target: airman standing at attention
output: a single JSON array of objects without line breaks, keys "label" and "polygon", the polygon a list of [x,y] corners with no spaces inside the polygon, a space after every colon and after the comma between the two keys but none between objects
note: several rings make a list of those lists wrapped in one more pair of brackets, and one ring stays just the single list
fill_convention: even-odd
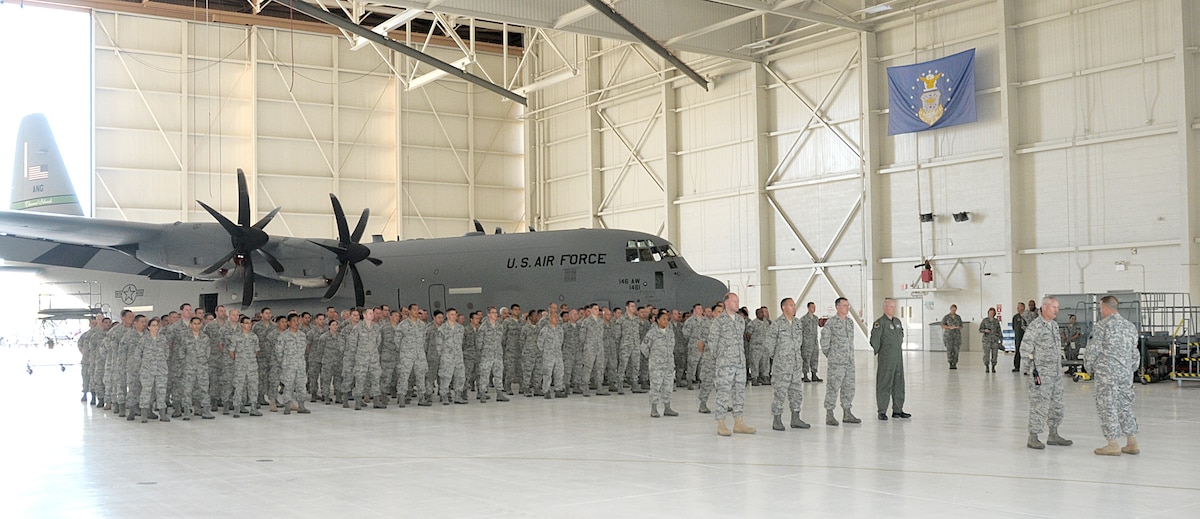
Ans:
[{"label": "airman standing at attention", "polygon": [[674,351],[675,339],[670,320],[670,314],[664,310],[658,310],[655,320],[655,325],[644,337],[641,343],[641,354],[649,360],[649,369],[650,381],[649,388],[651,408],[651,417],[655,418],[659,417],[658,406],[661,402],[664,406],[663,414],[667,416],[678,416],[678,413],[672,410],[670,405],[674,372]]},{"label": "airman standing at attention", "polygon": [[766,351],[766,337],[771,325],[767,308],[761,307],[755,311],[756,319],[748,323],[746,333],[750,335],[749,344],[749,375],[752,385],[757,386],[764,384],[769,384],[770,358]]},{"label": "airman standing at attention", "polygon": [[[341,396],[343,408],[350,408],[350,401],[356,393],[355,380],[355,369],[358,341],[358,333],[357,328],[362,324],[360,312],[351,310],[346,313],[346,318],[341,322],[349,324],[342,327],[341,332],[343,339],[341,343],[341,383],[337,389]],[[361,402],[357,405],[361,408]]]},{"label": "airman standing at attention", "polygon": [[892,410],[892,418],[909,418],[912,416],[903,410],[905,398],[905,386],[902,354],[904,329],[901,320],[895,316],[896,303],[894,299],[885,298],[883,305],[883,315],[874,322],[870,337],[870,343],[878,359],[876,379],[877,408],[880,420],[888,420],[886,412],[890,403]]},{"label": "airman standing at attention", "polygon": [[142,392],[141,385],[141,371],[143,339],[146,333],[147,318],[140,314],[134,317],[134,329],[124,335],[120,345],[126,358],[126,376],[125,385],[128,389],[127,400],[128,405],[127,412],[127,420],[132,421],[139,410],[139,399]]},{"label": "airman standing at attention", "polygon": [[700,361],[700,388],[698,394],[700,403],[698,412],[704,414],[712,413],[706,404],[715,386],[716,366],[715,350],[710,349],[706,351],[706,345],[709,341],[709,336],[714,320],[719,316],[724,315],[724,303],[718,303],[706,311],[706,318],[701,324],[700,335],[698,341],[698,348],[702,355]]},{"label": "airman standing at attention", "polygon": [[356,399],[356,410],[361,405],[365,405],[366,398],[371,398],[374,408],[386,408],[386,404],[381,402],[379,383],[380,377],[379,346],[380,336],[379,325],[374,323],[374,312],[370,310],[363,310],[362,319],[355,330],[357,339],[355,354],[355,378],[354,383],[356,394],[360,396]]},{"label": "airman standing at attention", "polygon": [[116,407],[119,417],[125,417],[127,412],[126,405],[126,353],[121,347],[122,337],[133,329],[134,313],[127,309],[121,311],[119,324],[115,324],[110,328],[106,337],[106,345],[108,357],[106,362],[105,381],[107,400],[108,404]]},{"label": "airman standing at attention", "polygon": [[438,347],[440,359],[439,383],[441,390],[441,400],[443,405],[449,405],[453,399],[454,404],[466,404],[465,391],[465,372],[462,349],[464,328],[459,322],[457,310],[451,307],[447,312],[446,321],[438,330]]},{"label": "airman standing at attention", "polygon": [[194,409],[198,406],[202,411],[202,418],[207,419],[215,418],[210,411],[210,396],[208,392],[209,383],[208,354],[211,348],[209,339],[202,331],[202,318],[193,315],[189,323],[189,332],[185,334],[182,340],[182,353],[185,364],[185,372],[181,394],[184,408],[182,416],[185,421],[190,419],[194,414]]},{"label": "airman standing at attention", "polygon": [[320,339],[322,343],[321,390],[321,397],[327,406],[333,403],[341,403],[339,395],[342,390],[343,382],[341,377],[343,352],[345,338],[339,331],[340,323],[336,318],[329,321],[327,330]]},{"label": "airman standing at attention", "polygon": [[[150,419],[159,419],[165,422],[171,421],[166,404],[167,360],[169,349],[168,339],[165,334],[161,333],[160,318],[150,319],[142,346],[142,357],[140,377],[141,393],[139,400],[142,406],[142,423],[146,423]],[[161,415],[155,415],[152,409],[158,409]]]},{"label": "airman standing at attention", "polygon": [[560,397],[567,397],[567,390],[564,380],[564,360],[562,355],[564,331],[559,322],[568,315],[568,312],[550,313],[546,326],[539,331],[538,344],[543,364],[542,390],[545,399],[552,399],[556,395]]},{"label": "airman standing at attention", "polygon": [[753,434],[757,431],[743,422],[746,384],[746,363],[744,345],[745,320],[737,313],[739,301],[736,293],[730,292],[725,296],[724,303],[725,312],[713,319],[705,346],[711,349],[716,361],[716,371],[714,383],[716,394],[716,417],[718,424],[718,435],[730,437],[731,433],[725,424],[725,417],[732,412],[735,421],[732,433]]},{"label": "airman standing at attention", "polygon": [[277,325],[271,318],[271,308],[265,307],[260,310],[261,319],[253,325],[253,330],[259,339],[260,352],[258,365],[259,373],[259,386],[256,398],[260,405],[268,405],[265,396],[273,391],[269,386],[271,362],[269,360],[274,354],[271,332]]},{"label": "airman standing at attention", "polygon": [[697,344],[703,340],[702,333],[704,329],[705,307],[700,304],[694,304],[690,315],[683,325],[683,332],[687,341],[686,365],[684,369],[684,376],[688,390],[693,390],[698,374],[702,354]]},{"label": "airman standing at attention", "polygon": [[282,397],[283,415],[291,414],[291,406],[293,402],[297,404],[299,413],[306,414],[310,412],[305,406],[308,396],[306,390],[306,368],[304,358],[307,342],[305,335],[300,332],[299,327],[300,317],[294,313],[287,316],[288,328],[280,334],[277,347],[277,354],[281,368],[280,373],[280,378],[282,386]]},{"label": "airman standing at attention", "polygon": [[93,347],[93,362],[91,378],[91,386],[95,396],[95,407],[102,408],[107,407],[106,396],[106,389],[104,381],[104,374],[108,356],[107,345],[107,334],[112,325],[112,320],[106,317],[101,320],[92,341]]},{"label": "airman standing at attention", "polygon": [[676,341],[674,351],[674,363],[676,367],[675,380],[675,387],[683,388],[687,386],[684,374],[687,364],[687,351],[688,343],[687,338],[683,331],[684,321],[684,315],[678,310],[671,310],[671,327]]},{"label": "airman standing at attention", "polygon": [[995,368],[998,358],[998,354],[1002,341],[1002,331],[1000,323],[996,318],[996,310],[993,308],[988,308],[988,317],[980,321],[979,330],[983,335],[982,339],[983,361],[985,365],[985,372],[996,373]]},{"label": "airman standing at attention", "polygon": [[500,322],[497,310],[493,307],[489,307],[487,320],[483,321],[477,332],[480,346],[480,354],[478,396],[481,402],[486,402],[489,398],[487,394],[490,380],[496,389],[496,398],[498,402],[508,401],[503,390],[503,384],[504,364],[502,344],[504,334],[502,321]]},{"label": "airman standing at attention", "polygon": [[[432,397],[438,393],[438,374],[440,370],[440,357],[437,344],[437,337],[438,331],[445,321],[445,314],[440,310],[435,310],[432,321],[427,324],[425,329],[426,337],[425,343],[427,366],[424,393],[424,398],[418,402],[418,406],[432,406]],[[422,321],[427,315],[422,311]]]},{"label": "airman standing at attention", "polygon": [[503,346],[503,392],[512,396],[512,384],[518,382],[518,375],[520,371],[519,363],[521,343],[521,330],[523,326],[520,304],[512,304],[509,308],[509,314],[502,324],[504,333]]},{"label": "airman standing at attention", "polygon": [[804,334],[801,353],[802,357],[802,382],[822,382],[817,373],[821,349],[818,340],[819,327],[820,322],[816,314],[816,303],[808,302],[806,306],[806,314],[800,318],[801,324]]},{"label": "airman standing at attention", "polygon": [[618,306],[611,309],[605,308],[603,315],[605,322],[605,379],[609,392],[615,392],[621,383],[621,375],[617,373],[619,362],[621,341],[620,334],[621,330],[620,326],[622,311]]},{"label": "airman standing at attention", "polygon": [[380,400],[385,404],[389,403],[388,395],[395,393],[395,384],[391,383],[395,375],[396,369],[399,359],[399,347],[395,339],[396,331],[401,319],[401,311],[392,309],[386,316],[386,320],[380,322],[380,360],[381,372],[380,379],[381,395]]},{"label": "airman standing at attention", "polygon": [[535,387],[541,388],[540,374],[541,366],[538,344],[539,328],[537,311],[531,311],[529,316],[522,328],[521,343],[521,376],[519,382],[519,391],[527,397],[534,397]]},{"label": "airman standing at attention", "polygon": [[591,385],[595,386],[597,395],[607,395],[603,381],[605,358],[604,359],[605,324],[601,316],[600,306],[594,303],[587,308],[588,316],[579,324],[583,342],[581,377],[581,388],[585,397],[591,396]]},{"label": "airman standing at attention", "polygon": [[[946,349],[948,365],[950,370],[956,370],[962,341],[962,337],[961,333],[963,324],[961,317],[957,313],[957,306],[952,304],[950,307],[950,312],[943,317],[940,326],[943,331],[943,342]],[[982,324],[980,330],[982,333]]]},{"label": "airman standing at attention", "polygon": [[477,384],[479,376],[478,370],[479,360],[478,335],[478,329],[482,322],[482,312],[478,311],[474,311],[470,315],[464,329],[463,350],[466,383],[463,397],[466,398],[466,390],[478,390]]},{"label": "airman standing at attention", "polygon": [[833,410],[839,398],[843,412],[843,422],[850,424],[856,424],[862,421],[850,412],[855,394],[855,372],[853,343],[855,334],[855,323],[849,315],[850,305],[846,298],[840,297],[835,301],[836,315],[828,319],[821,334],[821,350],[825,354],[828,366],[827,371],[829,382],[826,388],[824,403],[827,425],[838,426],[839,422],[834,418]]},{"label": "airman standing at attention", "polygon": [[582,353],[582,343],[578,325],[579,313],[577,309],[570,309],[566,321],[561,324],[563,332],[563,354],[564,378],[566,389],[566,394],[579,393],[580,368]]},{"label": "airman standing at attention", "polygon": [[773,386],[773,397],[771,411],[774,418],[772,429],[779,431],[785,430],[781,417],[786,398],[791,412],[790,427],[805,429],[811,427],[799,417],[802,411],[804,366],[802,360],[802,353],[804,334],[802,323],[796,316],[796,304],[792,298],[785,298],[781,303],[782,317],[772,321],[770,328],[765,332],[764,345],[773,361],[771,376]]},{"label": "airman standing at attention", "polygon": [[233,379],[234,393],[233,400],[235,404],[234,418],[239,418],[242,413],[246,412],[245,406],[248,402],[252,406],[249,415],[254,416],[262,416],[255,393],[258,387],[258,362],[257,357],[259,350],[257,334],[253,333],[252,328],[253,323],[249,317],[243,315],[239,320],[240,330],[230,337],[229,351],[234,361],[234,370],[235,374]]},{"label": "airman standing at attention", "polygon": [[624,395],[624,387],[627,383],[632,389],[638,386],[637,378],[640,361],[637,351],[637,346],[640,341],[641,335],[639,334],[640,324],[637,307],[635,301],[628,301],[626,305],[625,316],[619,321],[621,342],[619,353],[619,362],[617,372],[617,389],[618,395]]},{"label": "airman standing at attention", "polygon": [[325,320],[325,314],[318,314],[313,317],[312,325],[306,337],[309,345],[309,349],[306,358],[308,385],[307,389],[310,394],[310,402],[315,402],[323,398],[321,388],[322,382],[328,386],[328,381],[321,381],[322,366],[324,358],[324,347],[325,343],[322,338],[328,330]]}]

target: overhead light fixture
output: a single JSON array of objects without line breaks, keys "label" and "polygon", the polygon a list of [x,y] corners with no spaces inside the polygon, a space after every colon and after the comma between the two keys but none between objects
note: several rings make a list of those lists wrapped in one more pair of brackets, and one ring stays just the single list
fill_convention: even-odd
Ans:
[{"label": "overhead light fixture", "polygon": [[[408,23],[426,12],[422,9],[408,9],[390,18],[372,29],[372,31],[386,37],[389,32],[399,27]],[[356,36],[355,41],[350,50],[357,50],[365,46],[369,41],[364,38]]]},{"label": "overhead light fixture", "polygon": [[867,8],[863,11],[865,14],[869,14],[873,15],[893,10],[892,6],[887,3],[882,3]]},{"label": "overhead light fixture", "polygon": [[923,213],[921,214],[920,215],[920,221],[924,223],[926,223],[933,222],[934,218],[934,214],[932,213]]},{"label": "overhead light fixture", "polygon": [[568,68],[544,77],[527,85],[514,89],[514,92],[523,96],[531,92],[535,92],[555,84],[577,77],[579,73],[577,69],[573,70]]},{"label": "overhead light fixture", "polygon": [[[438,69],[424,74],[413,79],[405,90],[411,91],[424,86],[448,75],[448,72]],[[456,68],[463,69],[474,61],[472,57],[468,56],[450,63]]]},{"label": "overhead light fixture", "polygon": [[965,211],[961,212],[953,213],[953,218],[955,222],[964,222],[969,221],[969,213]]}]

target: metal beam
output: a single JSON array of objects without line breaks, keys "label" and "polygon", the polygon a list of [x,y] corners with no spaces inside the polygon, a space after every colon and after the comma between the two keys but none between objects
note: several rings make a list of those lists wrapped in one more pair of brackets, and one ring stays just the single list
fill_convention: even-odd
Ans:
[{"label": "metal beam", "polygon": [[524,105],[528,104],[527,98],[484,79],[464,71],[442,60],[374,32],[370,29],[335,15],[316,5],[310,4],[303,0],[284,4],[294,10],[313,18],[357,35],[362,38],[400,53],[468,82],[475,84],[495,93]]},{"label": "metal beam", "polygon": [[682,72],[707,91],[709,87],[709,82],[668,50],[647,34],[621,15],[613,8],[601,0],[585,0],[589,5],[621,27],[672,65]]},{"label": "metal beam", "polygon": [[743,8],[762,14],[770,14],[832,26],[862,32],[867,32],[871,31],[866,25],[849,20],[822,14],[796,7],[789,7],[793,2],[784,2],[772,7],[763,2],[755,0],[711,0],[716,3]]}]

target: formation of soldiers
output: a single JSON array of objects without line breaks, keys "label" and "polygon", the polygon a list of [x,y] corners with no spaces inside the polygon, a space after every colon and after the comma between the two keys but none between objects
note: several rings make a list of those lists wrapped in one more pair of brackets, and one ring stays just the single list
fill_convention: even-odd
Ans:
[{"label": "formation of soldiers", "polygon": [[[577,309],[550,304],[547,309],[522,312],[519,305],[461,314],[454,309],[430,313],[414,304],[406,308],[328,309],[323,314],[295,313],[276,317],[268,307],[252,317],[218,306],[211,315],[186,303],[166,315],[149,317],[124,310],[116,322],[100,316],[78,340],[82,355],[84,400],[129,420],[214,419],[217,414],[261,416],[263,406],[275,411],[309,413],[305,403],[339,404],[357,409],[397,406],[467,404],[470,391],[480,403],[508,400],[511,395],[551,398],[649,392],[652,417],[679,416],[670,404],[674,388],[699,389],[699,412],[705,414],[719,373],[755,386],[776,384],[772,408],[776,429],[784,430],[780,417],[786,400],[794,429],[810,427],[800,419],[801,383],[823,381],[817,374],[819,348],[824,348],[835,381],[827,398],[828,424],[838,425],[831,412],[840,393],[845,422],[858,423],[849,410],[853,395],[853,325],[843,313],[818,345],[818,323],[813,302],[804,316],[796,317],[796,304],[789,298],[782,306],[785,316],[772,322],[764,306],[751,321],[745,308],[725,311],[724,302],[707,308],[697,303],[689,313],[627,303],[624,308],[603,308],[596,304]],[[719,348],[718,340],[709,337],[713,323],[724,314],[736,318],[739,329],[729,341],[736,348]],[[755,432],[741,422],[742,395],[717,405],[719,418],[732,410],[737,421],[733,432]]]}]

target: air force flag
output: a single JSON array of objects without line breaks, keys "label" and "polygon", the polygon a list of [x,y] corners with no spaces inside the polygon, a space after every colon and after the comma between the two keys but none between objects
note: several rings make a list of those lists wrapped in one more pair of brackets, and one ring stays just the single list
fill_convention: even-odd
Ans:
[{"label": "air force flag", "polygon": [[889,86],[889,100],[888,135],[894,135],[940,128],[976,121],[974,62],[975,49],[966,51],[932,61],[905,66],[889,67],[887,71]]}]

